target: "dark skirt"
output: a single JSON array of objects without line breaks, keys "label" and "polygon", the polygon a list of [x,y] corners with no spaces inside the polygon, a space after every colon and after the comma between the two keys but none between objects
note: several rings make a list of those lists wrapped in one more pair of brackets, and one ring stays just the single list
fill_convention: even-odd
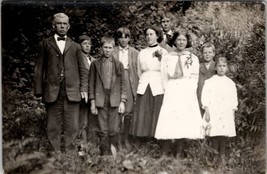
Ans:
[{"label": "dark skirt", "polygon": [[150,86],[148,85],[144,94],[143,95],[137,94],[136,103],[136,109],[133,116],[132,123],[130,130],[130,134],[134,136],[143,137],[154,137],[157,123],[159,114],[163,100],[163,94],[161,95],[153,96],[152,93]]}]

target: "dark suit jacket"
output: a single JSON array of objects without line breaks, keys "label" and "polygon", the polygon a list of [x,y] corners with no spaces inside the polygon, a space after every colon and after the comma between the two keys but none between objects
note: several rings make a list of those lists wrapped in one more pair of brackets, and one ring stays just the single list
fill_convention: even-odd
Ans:
[{"label": "dark suit jacket", "polygon": [[[133,93],[135,97],[137,93],[137,88],[139,80],[137,72],[137,64],[138,54],[139,52],[134,48],[129,46],[128,55],[129,73],[132,93]],[[118,61],[119,59],[119,47],[115,47],[114,56]]]},{"label": "dark suit jacket", "polygon": [[197,94],[199,102],[201,105],[202,108],[201,99],[201,95],[205,80],[206,80],[212,77],[215,73],[215,63],[216,62],[212,61],[210,66],[208,70],[203,62],[202,64],[201,62],[199,69],[199,77],[198,81]]},{"label": "dark suit jacket", "polygon": [[[89,71],[90,67],[89,63],[88,62],[86,56],[88,56],[83,53],[82,56],[83,54],[83,60],[87,70]],[[89,54],[89,58],[91,62],[97,59],[95,59],[95,58],[90,55]],[[89,78],[89,77],[88,76],[88,78]],[[89,82],[89,81],[88,80],[88,82]]]},{"label": "dark suit jacket", "polygon": [[[35,71],[34,80],[35,84],[34,88],[35,94],[39,96],[42,95],[44,102],[54,102],[57,98],[59,93],[60,85],[60,73],[64,64],[64,74],[66,86],[66,90],[67,96],[70,101],[77,101],[77,102],[81,100],[81,96],[80,92],[88,92],[88,71],[85,66],[82,55],[81,47],[67,36],[64,52],[62,55],[59,49],[53,36],[49,38],[42,41],[39,46],[38,56],[36,62],[35,67]],[[63,59],[65,61],[60,61]]]},{"label": "dark suit jacket", "polygon": [[[104,106],[104,102],[105,96],[103,82],[103,76],[101,72],[102,64],[104,58],[102,57],[92,62],[91,64],[89,76],[89,100],[90,100],[94,99],[95,101],[96,107],[102,107]],[[112,81],[110,99],[110,103],[111,107],[118,107],[121,101],[126,101],[127,97],[126,96],[126,90],[124,72],[123,64],[119,61],[112,57],[113,64]]]}]

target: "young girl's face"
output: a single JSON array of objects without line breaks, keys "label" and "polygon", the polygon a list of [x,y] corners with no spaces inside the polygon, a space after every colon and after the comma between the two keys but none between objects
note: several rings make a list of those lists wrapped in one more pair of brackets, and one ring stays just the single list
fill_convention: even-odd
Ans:
[{"label": "young girl's face", "polygon": [[221,62],[218,62],[216,66],[217,74],[217,75],[222,76],[224,76],[226,73],[228,69],[227,64],[228,63],[223,62],[219,61]]},{"label": "young girl's face", "polygon": [[178,51],[184,51],[186,47],[187,43],[187,39],[186,36],[182,35],[179,35],[176,39],[175,41],[176,47]]},{"label": "young girl's face", "polygon": [[155,30],[151,29],[147,29],[146,34],[146,36],[147,42],[149,46],[155,45],[157,42],[158,36],[156,34]]},{"label": "young girl's face", "polygon": [[203,57],[205,61],[206,62],[210,62],[213,58],[215,55],[214,51],[212,47],[204,47],[203,50]]}]

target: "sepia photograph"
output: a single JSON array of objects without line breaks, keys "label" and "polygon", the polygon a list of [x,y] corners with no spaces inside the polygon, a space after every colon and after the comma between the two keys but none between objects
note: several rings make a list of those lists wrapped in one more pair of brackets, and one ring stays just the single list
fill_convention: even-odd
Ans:
[{"label": "sepia photograph", "polygon": [[255,174],[266,174],[266,153],[265,58],[266,44],[265,34],[266,18],[265,3],[261,1],[130,1],[123,0],[101,1],[57,1],[3,0],[1,4],[1,61],[2,135],[2,162],[0,172],[7,174]]}]

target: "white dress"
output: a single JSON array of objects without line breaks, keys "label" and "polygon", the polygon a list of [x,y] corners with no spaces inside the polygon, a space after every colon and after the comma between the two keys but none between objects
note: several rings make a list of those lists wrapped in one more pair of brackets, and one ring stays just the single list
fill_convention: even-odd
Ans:
[{"label": "white dress", "polygon": [[236,133],[234,117],[234,111],[232,110],[237,110],[238,101],[237,96],[236,86],[234,82],[230,78],[223,76],[214,75],[213,77],[205,81],[202,93],[202,101],[203,107],[208,107],[210,114],[210,120],[211,128],[209,136],[226,136],[231,137],[236,136]]},{"label": "white dress", "polygon": [[[158,139],[178,139],[182,138],[195,139],[204,138],[201,132],[202,120],[200,111],[196,92],[197,88],[199,68],[199,61],[197,57],[193,54],[187,51],[186,51],[181,55],[179,55],[175,52],[173,52],[163,58],[162,67],[161,66],[162,72],[163,84],[165,92],[164,93],[164,97],[157,125],[155,136]],[[182,69],[182,75],[178,78],[173,78],[176,70],[176,65],[180,58],[180,69]]]}]

